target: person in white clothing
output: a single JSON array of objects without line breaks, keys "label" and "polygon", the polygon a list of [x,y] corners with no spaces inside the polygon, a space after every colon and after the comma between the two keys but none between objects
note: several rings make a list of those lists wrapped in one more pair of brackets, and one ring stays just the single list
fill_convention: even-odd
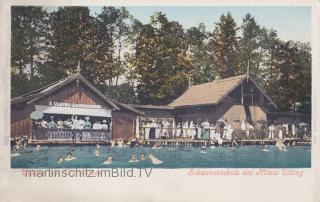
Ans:
[{"label": "person in white clothing", "polygon": [[269,131],[269,139],[274,139],[274,132],[275,128],[273,124],[271,124],[268,129]]},{"label": "person in white clothing", "polygon": [[145,139],[149,139],[149,135],[151,124],[151,123],[147,121],[147,122],[144,123],[143,128],[144,126]]},{"label": "person in white clothing", "polygon": [[188,121],[184,122],[182,127],[183,129],[183,137],[188,137],[188,132],[189,126],[188,125]]},{"label": "person in white clothing", "polygon": [[175,135],[176,133],[176,137],[181,137],[181,125],[179,122],[177,125],[176,131]]},{"label": "person in white clothing", "polygon": [[161,133],[161,128],[162,130],[161,126],[161,122],[157,122],[155,128],[155,138],[158,139],[160,137]]},{"label": "person in white clothing", "polygon": [[162,123],[163,128],[162,129],[162,136],[168,137],[169,135],[168,131],[170,124],[167,120],[163,120]]},{"label": "person in white clothing", "polygon": [[78,122],[78,129],[81,129],[79,130],[84,129],[85,121],[80,118]]},{"label": "person in white clothing", "polygon": [[278,135],[278,137],[281,141],[283,138],[283,129],[285,128],[280,127]]},{"label": "person in white clothing", "polygon": [[241,122],[241,129],[243,138],[244,137],[246,129],[246,125],[244,121]]},{"label": "person in white clothing", "polygon": [[106,120],[102,120],[104,121],[101,123],[103,123],[101,127],[102,127],[103,130],[108,130],[108,125]]},{"label": "person in white clothing", "polygon": [[200,139],[202,135],[202,128],[201,124],[197,124],[197,138]]},{"label": "person in white clothing", "polygon": [[294,138],[296,134],[295,129],[295,124],[293,123],[291,127],[292,138],[293,136]]}]

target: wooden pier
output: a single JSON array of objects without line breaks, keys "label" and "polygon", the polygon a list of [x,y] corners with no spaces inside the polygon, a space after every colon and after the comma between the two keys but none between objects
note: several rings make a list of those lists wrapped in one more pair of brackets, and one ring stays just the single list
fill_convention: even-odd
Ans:
[{"label": "wooden pier", "polygon": [[[145,145],[148,146],[158,145],[161,146],[194,146],[198,147],[205,146],[210,146],[212,145],[217,146],[219,145],[217,140],[198,140],[168,139],[159,139],[155,140],[145,140]],[[274,145],[276,142],[276,140],[266,139],[240,139],[234,141],[239,145]],[[282,140],[285,144],[291,143],[289,144],[296,144],[302,140],[298,138],[286,138]],[[233,142],[229,140],[223,140],[222,145],[223,146],[230,146]]]},{"label": "wooden pier", "polygon": [[[196,147],[209,146],[217,146],[219,145],[217,140],[205,140],[177,139],[150,139],[148,140],[144,140],[142,146],[155,146],[153,145],[161,146],[183,146],[181,147],[190,146]],[[75,141],[67,140],[61,141],[47,140],[31,140],[30,144],[35,145],[39,144],[40,145],[93,145],[97,144],[102,145],[111,145],[111,140],[99,141],[78,141],[80,140]],[[276,142],[276,140],[266,139],[239,139],[234,141],[239,145],[274,145]],[[304,141],[299,138],[286,138],[282,140],[284,144],[297,145],[311,145],[311,141]],[[228,140],[223,140],[222,146],[231,146],[232,141]]]}]

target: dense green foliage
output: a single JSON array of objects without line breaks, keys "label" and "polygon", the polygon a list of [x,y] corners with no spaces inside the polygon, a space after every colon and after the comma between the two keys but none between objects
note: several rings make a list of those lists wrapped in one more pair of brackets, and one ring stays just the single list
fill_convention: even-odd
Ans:
[{"label": "dense green foliage", "polygon": [[12,7],[12,26],[11,57],[12,93],[13,97],[30,91],[74,73],[79,72],[96,85],[102,92],[116,100],[127,103],[156,104],[167,104],[184,92],[190,84],[199,84],[222,78],[243,74],[248,72],[277,104],[282,111],[296,111],[309,113],[311,109],[311,51],[310,44],[292,41],[283,41],[277,35],[276,30],[270,30],[257,23],[252,15],[248,14],[244,17],[242,24],[238,26],[230,13],[221,16],[213,30],[207,30],[203,23],[185,30],[179,22],[169,20],[164,13],[159,12],[152,15],[149,23],[143,24],[136,19],[123,7],[103,7],[100,13],[92,16],[88,7],[60,7],[55,11],[50,13],[40,7]]}]

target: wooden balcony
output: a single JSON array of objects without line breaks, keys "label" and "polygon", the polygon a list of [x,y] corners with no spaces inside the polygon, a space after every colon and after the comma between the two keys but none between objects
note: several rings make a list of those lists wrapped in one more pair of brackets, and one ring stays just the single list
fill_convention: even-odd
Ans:
[{"label": "wooden balcony", "polygon": [[83,130],[75,129],[62,129],[54,128],[56,129],[40,128],[35,128],[34,130],[33,128],[32,141],[35,142],[39,142],[43,143],[47,142],[58,143],[92,143],[105,142],[109,141],[112,137],[112,131],[110,130],[82,129]]}]

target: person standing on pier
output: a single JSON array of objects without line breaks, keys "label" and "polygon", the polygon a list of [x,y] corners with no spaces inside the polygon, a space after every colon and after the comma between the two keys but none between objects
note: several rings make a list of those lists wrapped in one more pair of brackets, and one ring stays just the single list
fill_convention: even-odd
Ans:
[{"label": "person standing on pier", "polygon": [[209,139],[210,131],[210,124],[207,119],[206,121],[202,123],[203,130],[203,134],[202,138],[205,139]]},{"label": "person standing on pier", "polygon": [[187,121],[183,123],[183,136],[184,138],[188,137],[188,132],[189,126],[188,125],[188,121]]},{"label": "person standing on pier", "polygon": [[189,132],[189,136],[193,139],[194,139],[196,135],[196,131],[195,126],[192,120],[190,123]]},{"label": "person standing on pier", "polygon": [[241,125],[242,137],[246,136],[245,135],[246,130],[246,126],[245,121],[242,120]]},{"label": "person standing on pier", "polygon": [[168,131],[170,124],[167,120],[163,120],[162,123],[163,128],[162,129],[162,136],[166,137],[170,136],[169,135]]},{"label": "person standing on pier", "polygon": [[268,129],[269,131],[269,139],[274,139],[274,134],[275,128],[273,124],[271,124]]},{"label": "person standing on pier", "polygon": [[177,125],[176,131],[175,135],[176,133],[176,137],[181,137],[181,132],[182,134],[181,128],[181,124],[180,121]]},{"label": "person standing on pier", "polygon": [[202,135],[202,127],[200,123],[198,124],[197,125],[197,138],[200,139],[201,139]]},{"label": "person standing on pier", "polygon": [[293,123],[291,126],[292,139],[293,138],[297,137],[296,136],[295,128],[295,124]]},{"label": "person standing on pier", "polygon": [[161,135],[162,125],[160,121],[158,121],[155,126],[155,137],[156,139],[160,138]]},{"label": "person standing on pier", "polygon": [[278,137],[281,141],[283,138],[283,130],[285,130],[285,128],[280,126],[279,129]]}]

